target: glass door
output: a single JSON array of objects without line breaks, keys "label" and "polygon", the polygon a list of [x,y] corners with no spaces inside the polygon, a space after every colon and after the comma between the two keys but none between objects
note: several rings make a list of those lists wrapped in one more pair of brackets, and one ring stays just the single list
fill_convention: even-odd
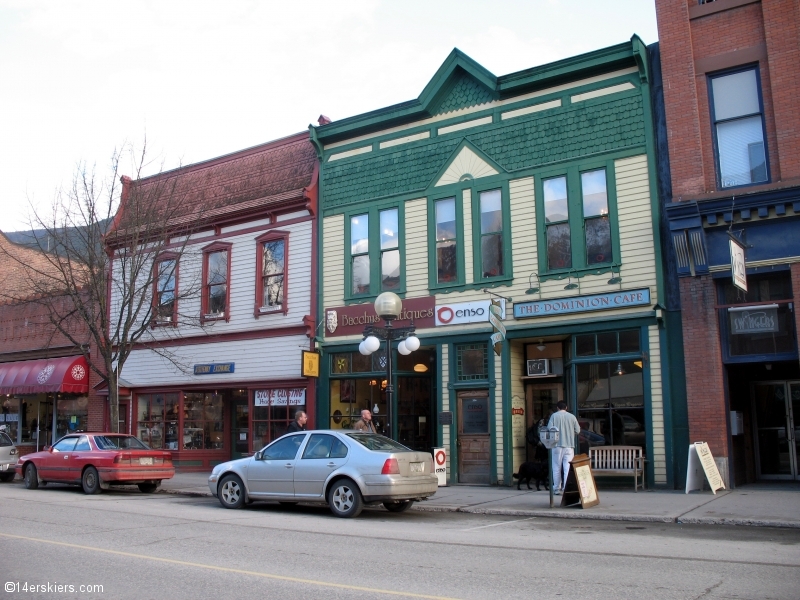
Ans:
[{"label": "glass door", "polygon": [[755,439],[757,475],[761,479],[798,479],[798,457],[797,433],[794,422],[794,414],[800,415],[800,382],[780,382],[755,383],[753,387],[753,414],[755,418],[756,440]]},{"label": "glass door", "polygon": [[232,436],[232,459],[238,459],[249,455],[249,398],[246,393],[242,394],[241,393],[233,396],[231,404],[232,410],[231,428]]},{"label": "glass door", "polygon": [[458,483],[466,483],[487,484],[491,483],[490,458],[491,454],[490,449],[491,438],[489,424],[489,398],[486,390],[477,392],[459,392],[458,397],[458,436],[457,440],[458,452]]}]

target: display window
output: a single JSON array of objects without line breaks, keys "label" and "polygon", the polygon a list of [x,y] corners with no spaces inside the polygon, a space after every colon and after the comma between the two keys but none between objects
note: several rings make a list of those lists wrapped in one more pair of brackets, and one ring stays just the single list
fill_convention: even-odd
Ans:
[{"label": "display window", "polygon": [[254,401],[252,422],[253,428],[253,452],[257,451],[266,446],[272,441],[285,434],[298,411],[306,412],[306,388],[295,388],[293,389],[277,389],[255,390],[254,395]]},{"label": "display window", "polygon": [[144,394],[138,396],[137,423],[137,437],[152,448],[178,449],[178,409],[179,401],[177,393],[160,394]]}]

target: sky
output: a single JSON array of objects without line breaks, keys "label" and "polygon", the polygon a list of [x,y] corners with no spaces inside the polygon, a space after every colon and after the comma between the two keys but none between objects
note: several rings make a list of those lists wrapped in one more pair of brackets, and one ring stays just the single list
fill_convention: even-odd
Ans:
[{"label": "sky", "polygon": [[[146,141],[149,162],[145,175],[209,159],[305,130],[323,114],[335,120],[416,98],[455,46],[498,76],[627,41],[635,32],[648,44],[657,41],[654,0],[290,0],[216,0],[113,0],[0,0],[0,231],[28,230],[31,206],[46,213],[60,187],[69,185],[79,163],[84,162],[102,175],[108,172],[113,152],[127,143],[140,151]],[[122,174],[133,174],[132,166],[123,163]]]}]

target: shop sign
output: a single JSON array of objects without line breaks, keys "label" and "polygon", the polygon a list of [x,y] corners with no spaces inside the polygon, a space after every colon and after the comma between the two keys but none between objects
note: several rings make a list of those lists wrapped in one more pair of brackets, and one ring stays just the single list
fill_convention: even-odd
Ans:
[{"label": "shop sign", "polygon": [[304,377],[320,377],[320,353],[316,351],[306,351],[302,351],[301,375]]},{"label": "shop sign", "polygon": [[731,264],[732,278],[734,286],[747,293],[746,265],[745,256],[745,250],[743,245],[737,240],[730,238],[729,243],[731,259]]},{"label": "shop sign", "polygon": [[[327,337],[354,335],[360,335],[368,324],[380,326],[383,322],[375,311],[373,302],[355,305],[329,308],[325,308],[325,328]],[[407,299],[402,301],[402,310],[400,316],[393,323],[394,327],[411,325],[412,321],[416,328],[426,328],[435,326],[435,299],[432,295],[427,297]]]},{"label": "shop sign", "polygon": [[447,453],[446,448],[433,448],[434,466],[434,471],[437,477],[439,487],[446,486],[447,484]]},{"label": "shop sign", "polygon": [[256,390],[254,394],[254,406],[304,406],[306,402],[306,388],[295,388],[293,389],[280,389]]},{"label": "shop sign", "polygon": [[744,307],[733,307],[728,309],[730,321],[731,335],[775,332],[779,332],[779,327],[777,310],[778,304],[767,305]]},{"label": "shop sign", "polygon": [[[491,304],[491,300],[483,300],[479,301],[466,302],[437,305],[435,315],[435,322],[436,326],[440,326],[455,325],[473,323],[484,323],[489,321],[489,308]],[[505,319],[505,315],[506,303],[504,299],[499,301],[501,312],[501,319]]]},{"label": "shop sign", "polygon": [[560,315],[630,307],[647,305],[651,304],[649,288],[631,290],[548,300],[541,300],[514,304],[514,317],[518,319]]},{"label": "shop sign", "polygon": [[229,363],[194,364],[194,374],[197,375],[220,374],[225,374],[234,373],[235,369],[235,363]]},{"label": "shop sign", "polygon": [[514,395],[511,400],[511,415],[512,437],[512,446],[515,448],[525,448],[526,444],[525,427],[525,420],[524,399],[518,395]]}]

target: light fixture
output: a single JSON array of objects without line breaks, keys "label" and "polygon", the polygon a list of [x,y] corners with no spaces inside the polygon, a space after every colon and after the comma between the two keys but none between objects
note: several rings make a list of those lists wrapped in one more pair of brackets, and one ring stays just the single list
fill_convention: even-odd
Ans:
[{"label": "light fixture", "polygon": [[621,364],[621,362],[619,362],[617,366],[617,368],[614,372],[615,374],[620,376],[626,374],[626,372],[623,368]]},{"label": "light fixture", "polygon": [[[620,266],[615,263],[613,263],[611,267],[611,278],[606,282],[610,285],[620,284],[620,288],[621,286],[622,279],[621,277]],[[616,270],[616,275],[614,274]]]},{"label": "light fixture", "polygon": [[643,366],[643,361],[634,361],[633,364],[637,366],[637,367],[641,369]]},{"label": "light fixture", "polygon": [[384,292],[377,297],[374,303],[374,307],[377,314],[380,318],[387,320],[394,320],[400,315],[402,308],[402,302],[398,295],[392,292]]},{"label": "light fixture", "polygon": [[574,270],[572,270],[569,274],[569,280],[568,285],[564,286],[564,290],[569,290],[578,289],[580,294],[580,280],[581,279],[577,278],[577,272],[576,275],[577,283],[573,283],[572,280],[572,274]]},{"label": "light fixture", "polygon": [[420,363],[417,364],[415,364],[413,369],[416,373],[417,372],[423,373],[428,371],[428,369],[427,365]]},{"label": "light fixture", "polygon": [[[541,286],[538,275],[535,271],[529,275],[529,287],[524,294],[530,295],[538,293],[541,299]],[[533,285],[532,280],[533,276],[538,280],[535,286]]]},{"label": "light fixture", "polygon": [[419,349],[420,345],[420,340],[415,335],[411,335],[402,342],[409,351],[413,352]]},{"label": "light fixture", "polygon": [[541,352],[542,352],[546,349],[546,345],[544,344],[542,339],[539,339],[539,342],[537,346],[535,347]]},{"label": "light fixture", "polygon": [[409,355],[412,351],[408,348],[406,344],[406,340],[403,340],[398,344],[397,349],[400,355]]},{"label": "light fixture", "polygon": [[365,349],[371,354],[378,350],[380,346],[380,340],[376,336],[370,335],[362,342]]}]

